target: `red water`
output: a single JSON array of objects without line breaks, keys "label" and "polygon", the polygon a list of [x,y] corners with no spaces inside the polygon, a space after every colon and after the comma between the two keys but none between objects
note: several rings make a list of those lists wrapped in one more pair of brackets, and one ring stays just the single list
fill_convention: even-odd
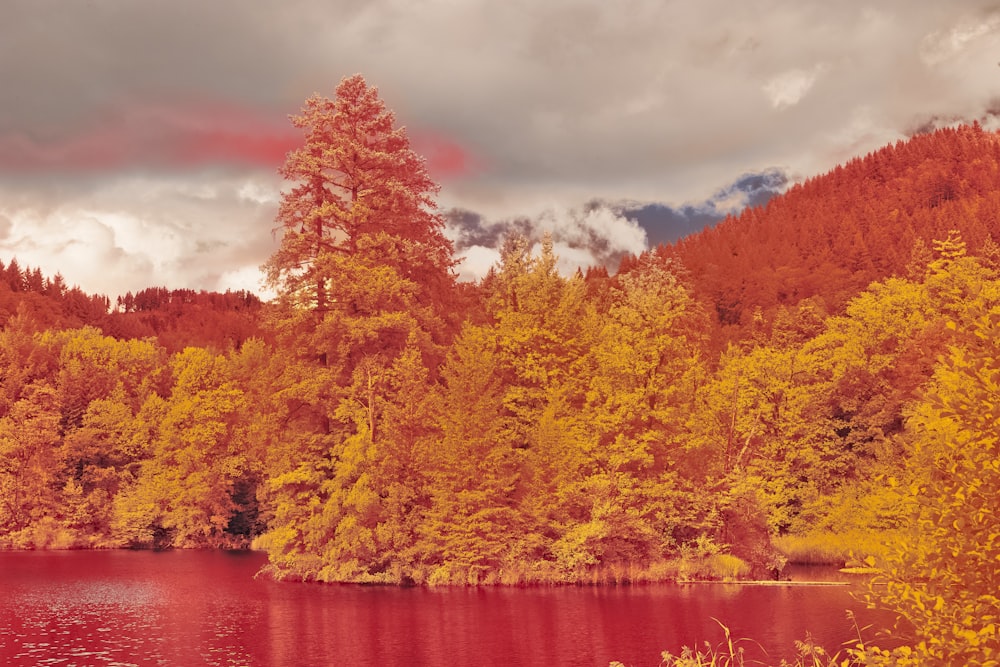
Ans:
[{"label": "red water", "polygon": [[[857,609],[861,625],[889,620],[873,616],[850,598],[851,587],[766,587],[723,585],[665,585],[632,587],[495,589],[433,589],[289,584],[252,577],[265,561],[260,554],[208,552],[0,552],[0,665],[264,665],[436,666],[545,665],[606,666],[614,659],[635,667],[659,665],[661,650],[679,651],[684,644],[723,641],[723,632],[713,617],[730,628],[734,637],[751,637],[767,651],[771,665],[794,654],[794,642],[808,636],[834,650],[856,634],[845,610]],[[760,649],[751,642],[742,643],[749,655],[760,660]]]}]

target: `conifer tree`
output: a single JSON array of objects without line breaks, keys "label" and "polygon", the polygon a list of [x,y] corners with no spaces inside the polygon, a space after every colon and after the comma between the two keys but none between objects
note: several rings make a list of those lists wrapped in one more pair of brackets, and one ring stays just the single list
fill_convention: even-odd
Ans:
[{"label": "conifer tree", "polygon": [[279,172],[295,185],[283,195],[277,219],[282,235],[280,247],[264,266],[269,281],[283,295],[322,314],[338,303],[329,258],[346,256],[387,261],[386,245],[398,250],[392,265],[406,278],[424,285],[435,283],[442,287],[452,280],[452,246],[443,234],[443,218],[436,210],[433,198],[439,188],[429,176],[423,159],[411,150],[405,129],[395,125],[395,117],[380,98],[376,88],[369,87],[361,75],[345,78],[338,86],[333,100],[317,95],[307,100],[300,116],[292,116],[292,123],[305,131],[305,145],[290,152]]},{"label": "conifer tree", "polygon": [[[434,206],[435,184],[375,89],[357,75],[342,80],[333,100],[314,95],[292,122],[305,131],[305,145],[289,153],[280,173],[294,184],[283,197],[277,219],[283,233],[280,247],[264,266],[270,283],[278,290],[280,310],[275,322],[282,346],[297,352],[298,379],[282,393],[290,420],[279,441],[302,443],[304,448],[266,472],[272,480],[266,492],[273,507],[269,534],[262,539],[277,575],[343,581],[391,581],[404,576],[399,555],[405,549],[416,506],[404,498],[401,485],[412,443],[402,447],[397,434],[411,430],[405,415],[420,420],[419,391],[403,390],[402,375],[433,380],[450,334],[445,315],[455,284],[451,243],[443,234],[443,219]],[[307,411],[316,418],[302,420]]]}]

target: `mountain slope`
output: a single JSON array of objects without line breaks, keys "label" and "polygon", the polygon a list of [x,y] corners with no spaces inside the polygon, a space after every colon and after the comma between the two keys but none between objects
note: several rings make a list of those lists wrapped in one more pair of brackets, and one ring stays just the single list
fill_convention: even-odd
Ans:
[{"label": "mountain slope", "polygon": [[792,305],[814,296],[827,313],[839,312],[847,300],[874,281],[894,275],[906,275],[908,265],[924,266],[932,240],[946,238],[950,229],[959,231],[972,253],[992,261],[997,255],[996,239],[1000,236],[1000,136],[973,125],[940,130],[890,145],[798,185],[761,208],[748,209],[710,228],[672,244],[655,248],[653,254],[678,259],[687,270],[697,297],[713,311],[721,325],[748,325],[757,311],[767,318],[780,306]]},{"label": "mountain slope", "polygon": [[262,303],[256,295],[243,291],[219,293],[185,289],[149,288],[120,297],[114,310],[107,296],[86,294],[78,286],[68,287],[59,273],[52,278],[45,277],[39,268],[21,268],[16,259],[11,259],[6,265],[0,260],[0,329],[18,313],[27,316],[37,330],[59,330],[93,326],[120,340],[154,338],[170,352],[176,352],[190,346],[211,348],[221,350],[238,347],[247,339],[261,334]]}]

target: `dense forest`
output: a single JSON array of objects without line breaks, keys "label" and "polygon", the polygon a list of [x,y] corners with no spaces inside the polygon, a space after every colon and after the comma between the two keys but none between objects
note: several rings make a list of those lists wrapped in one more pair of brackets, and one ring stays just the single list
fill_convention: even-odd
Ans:
[{"label": "dense forest", "polygon": [[1000,317],[1000,136],[973,125],[921,135],[852,161],[699,234],[622,261],[618,270],[560,275],[550,241],[534,247],[516,234],[505,239],[499,264],[475,285],[457,282],[454,255],[433,200],[437,187],[374,89],[357,76],[342,81],[334,99],[312,97],[293,121],[305,138],[280,169],[290,185],[277,212],[282,244],[262,269],[279,297],[265,304],[250,294],[151,289],[109,303],[10,260],[0,270],[0,541],[7,548],[217,547],[266,549],[273,577],[306,581],[453,584],[606,582],[779,576],[786,560],[830,559],[882,567],[885,595],[938,639],[922,646],[926,653],[998,642],[1000,569],[997,523],[1000,360],[995,349]]}]

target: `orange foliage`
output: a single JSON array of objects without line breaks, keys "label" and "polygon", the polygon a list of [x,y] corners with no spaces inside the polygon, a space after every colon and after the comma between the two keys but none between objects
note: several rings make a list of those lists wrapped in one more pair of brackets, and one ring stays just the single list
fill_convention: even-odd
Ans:
[{"label": "orange foliage", "polygon": [[780,305],[793,305],[806,298],[821,294],[833,313],[839,311],[849,298],[875,281],[905,274],[915,242],[922,241],[928,248],[932,240],[946,237],[950,229],[959,231],[974,254],[1000,233],[1000,137],[975,125],[941,130],[888,146],[797,185],[762,208],[751,208],[710,228],[669,245],[653,249],[654,254],[676,258],[687,268],[697,297],[708,305],[722,326],[738,326],[725,337],[735,339],[748,324],[756,307],[767,317]]},{"label": "orange foliage", "polygon": [[[623,261],[617,276],[597,268],[570,278],[559,275],[550,238],[536,254],[523,237],[506,239],[500,265],[477,285],[456,286],[452,250],[432,198],[437,188],[375,90],[358,76],[343,80],[333,100],[314,96],[294,121],[306,137],[280,170],[292,183],[280,207],[281,246],[264,268],[280,297],[269,305],[244,292],[222,294],[150,288],[109,303],[10,261],[0,275],[0,546],[238,546],[257,538],[278,576],[335,581],[460,583],[617,580],[668,575],[664,559],[722,557],[733,572],[769,573],[780,565],[768,543],[770,535],[821,526],[834,531],[898,528],[902,502],[882,493],[877,480],[906,473],[921,420],[906,420],[936,372],[938,386],[949,377],[938,356],[958,340],[948,322],[967,322],[973,306],[994,315],[999,302],[1000,137],[975,126],[941,131],[876,151],[687,239]],[[977,351],[974,368],[996,366],[987,349]]]}]

